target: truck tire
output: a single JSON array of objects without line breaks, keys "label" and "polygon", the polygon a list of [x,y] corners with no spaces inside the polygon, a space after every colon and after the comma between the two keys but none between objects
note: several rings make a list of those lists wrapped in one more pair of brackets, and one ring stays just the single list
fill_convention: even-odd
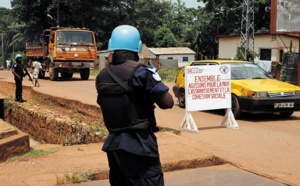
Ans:
[{"label": "truck tire", "polygon": [[85,68],[80,71],[81,80],[88,80],[89,78],[90,73],[90,69],[89,68]]},{"label": "truck tire", "polygon": [[72,78],[73,77],[73,73],[71,72],[72,73],[66,72],[61,72],[61,77],[64,78]]},{"label": "truck tire", "polygon": [[45,77],[45,72],[41,70],[40,69],[38,78],[44,79]]},{"label": "truck tire", "polygon": [[53,67],[52,66],[50,63],[49,74],[51,82],[52,81],[56,81],[58,78],[58,69],[56,69]]}]

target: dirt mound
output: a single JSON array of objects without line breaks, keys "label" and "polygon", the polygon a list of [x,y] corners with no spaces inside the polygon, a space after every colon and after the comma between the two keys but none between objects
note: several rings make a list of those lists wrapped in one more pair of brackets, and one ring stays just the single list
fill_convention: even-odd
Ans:
[{"label": "dirt mound", "polygon": [[[81,113],[86,116],[96,118],[102,118],[102,113],[100,108],[93,105],[88,105],[78,101],[74,100],[70,100],[57,97],[40,93],[32,89],[31,87],[23,86],[23,97],[27,99],[27,101],[32,103],[33,104],[37,104],[47,108],[51,107],[58,112],[60,112],[63,114],[72,116],[77,113]],[[4,95],[8,97],[10,99],[14,99],[15,87],[14,83],[0,81],[0,87],[5,87],[5,89],[1,89],[0,92]],[[73,114],[72,111],[70,114],[70,110],[73,110]]]}]

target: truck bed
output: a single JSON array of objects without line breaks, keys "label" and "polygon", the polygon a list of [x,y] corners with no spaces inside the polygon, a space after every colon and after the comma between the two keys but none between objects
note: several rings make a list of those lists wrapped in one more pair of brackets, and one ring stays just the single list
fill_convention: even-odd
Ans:
[{"label": "truck bed", "polygon": [[26,57],[43,57],[44,53],[44,51],[43,44],[40,42],[27,42],[26,45]]}]

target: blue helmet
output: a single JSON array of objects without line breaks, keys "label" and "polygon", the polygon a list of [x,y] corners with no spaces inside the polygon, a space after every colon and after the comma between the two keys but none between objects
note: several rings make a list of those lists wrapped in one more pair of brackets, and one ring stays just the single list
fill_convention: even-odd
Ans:
[{"label": "blue helmet", "polygon": [[141,52],[142,50],[142,42],[140,39],[140,34],[138,30],[134,27],[129,25],[122,25],[117,27],[112,31],[111,37],[108,44],[108,50],[127,50],[135,52]]},{"label": "blue helmet", "polygon": [[15,59],[16,61],[17,59],[18,58],[22,58],[22,55],[20,54],[16,54]]}]

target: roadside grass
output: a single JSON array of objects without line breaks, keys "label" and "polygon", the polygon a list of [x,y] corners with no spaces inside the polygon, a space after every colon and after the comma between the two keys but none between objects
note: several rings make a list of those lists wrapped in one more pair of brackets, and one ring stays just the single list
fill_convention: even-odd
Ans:
[{"label": "roadside grass", "polygon": [[178,69],[160,69],[159,68],[158,73],[162,79],[163,82],[175,82],[176,77],[179,71]]},{"label": "roadside grass", "polygon": [[62,176],[58,176],[57,174],[56,179],[57,185],[61,185],[79,183],[84,181],[93,180],[94,176],[94,172],[90,171],[83,171],[81,172],[67,173]]},{"label": "roadside grass", "polygon": [[[162,79],[163,82],[175,82],[175,79],[179,71],[178,69],[160,69],[159,68],[158,73]],[[90,75],[97,76],[100,70],[92,69],[91,68]]]},{"label": "roadside grass", "polygon": [[6,161],[7,163],[10,162],[16,161],[19,160],[27,160],[31,158],[39,157],[40,156],[52,154],[59,150],[58,148],[54,148],[50,150],[36,149],[38,150],[31,150],[25,154],[24,155],[16,156],[11,158]]},{"label": "roadside grass", "polygon": [[99,74],[100,70],[98,69],[91,69],[90,71],[90,75],[95,76],[97,76]]},{"label": "roadside grass", "polygon": [[90,129],[89,127],[90,131],[95,132],[100,132],[101,136],[108,136],[108,131],[105,126],[104,121],[105,120],[101,119],[97,122],[99,123],[95,126],[93,125],[89,125]]}]

